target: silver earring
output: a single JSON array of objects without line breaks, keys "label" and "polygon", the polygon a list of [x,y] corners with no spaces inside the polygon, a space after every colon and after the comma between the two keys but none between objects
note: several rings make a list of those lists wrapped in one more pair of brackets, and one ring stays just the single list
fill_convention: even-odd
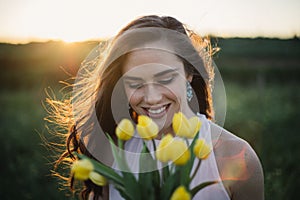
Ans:
[{"label": "silver earring", "polygon": [[191,85],[189,81],[187,81],[186,84],[187,98],[188,102],[190,102],[193,97],[193,91]]}]

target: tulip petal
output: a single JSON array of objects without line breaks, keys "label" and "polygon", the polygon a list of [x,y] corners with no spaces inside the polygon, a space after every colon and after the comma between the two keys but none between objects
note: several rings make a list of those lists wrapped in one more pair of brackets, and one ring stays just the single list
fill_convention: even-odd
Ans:
[{"label": "tulip petal", "polygon": [[87,180],[89,177],[90,172],[94,169],[93,164],[87,159],[84,159],[80,160],[76,160],[72,165],[71,169],[71,173],[74,174],[74,178],[80,180]]},{"label": "tulip petal", "polygon": [[197,134],[201,127],[201,123],[202,124],[200,120],[197,116],[190,118],[189,121],[191,130],[191,134],[189,138],[194,138],[196,134]]},{"label": "tulip petal", "polygon": [[130,120],[125,118],[126,119],[122,119],[120,123],[118,125],[115,132],[116,132],[117,137],[120,139],[125,141],[131,139],[134,134],[134,127],[131,121]]},{"label": "tulip petal", "polygon": [[137,129],[137,131],[141,138],[146,139],[144,140],[149,140],[154,139],[157,135],[159,131],[159,129],[157,125],[152,119],[147,116],[143,115],[140,115],[138,118],[138,123],[136,127]]},{"label": "tulip petal", "polygon": [[174,192],[172,195],[170,200],[190,200],[191,198],[191,196],[187,191],[184,186],[179,186]]},{"label": "tulip petal", "polygon": [[182,165],[186,164],[186,163],[190,158],[190,152],[186,143],[182,140],[175,140],[171,143],[170,148],[170,153],[173,161],[175,165]]},{"label": "tulip petal", "polygon": [[170,144],[171,144],[173,140],[173,136],[171,134],[167,134],[167,135],[163,137],[158,146],[157,149],[156,153],[156,157],[159,161],[163,162],[167,162],[171,160],[172,158],[172,150],[170,148]]},{"label": "tulip petal", "polygon": [[208,158],[209,155],[211,151],[211,147],[206,143],[204,139],[198,139],[196,142],[196,143],[193,150],[194,150],[194,154],[200,159],[204,159]]},{"label": "tulip petal", "polygon": [[187,137],[185,136],[190,135],[190,124],[188,120],[183,113],[179,112],[174,114],[172,122],[173,129],[177,136],[183,137]]},{"label": "tulip petal", "polygon": [[95,184],[99,186],[104,186],[108,183],[107,182],[106,178],[96,172],[92,171],[91,173],[90,171],[89,178],[94,184]]}]

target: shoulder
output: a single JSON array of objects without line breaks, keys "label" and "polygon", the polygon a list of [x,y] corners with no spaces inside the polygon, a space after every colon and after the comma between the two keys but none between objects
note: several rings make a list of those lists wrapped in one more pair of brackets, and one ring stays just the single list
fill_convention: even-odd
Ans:
[{"label": "shoulder", "polygon": [[225,187],[230,195],[232,199],[255,199],[259,200],[263,199],[264,193],[264,187],[263,172],[261,164],[258,157],[253,149],[249,144],[249,143],[233,134],[221,127],[213,123],[211,123],[212,138],[214,146],[214,152],[216,159],[220,175]]}]

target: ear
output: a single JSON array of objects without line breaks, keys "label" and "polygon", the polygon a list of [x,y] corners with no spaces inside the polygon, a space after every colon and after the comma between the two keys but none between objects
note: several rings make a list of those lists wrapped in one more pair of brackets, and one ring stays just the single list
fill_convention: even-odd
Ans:
[{"label": "ear", "polygon": [[193,79],[193,75],[189,74],[186,76],[187,81],[189,81],[191,83]]}]

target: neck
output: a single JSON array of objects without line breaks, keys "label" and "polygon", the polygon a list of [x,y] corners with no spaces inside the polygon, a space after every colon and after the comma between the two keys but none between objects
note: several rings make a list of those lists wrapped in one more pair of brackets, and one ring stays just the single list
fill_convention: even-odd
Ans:
[{"label": "neck", "polygon": [[162,137],[168,134],[172,134],[170,135],[175,136],[175,134],[173,130],[172,126],[170,126],[165,128],[164,128],[159,131],[161,132],[159,132],[157,137],[156,138],[156,139],[161,140]]}]

